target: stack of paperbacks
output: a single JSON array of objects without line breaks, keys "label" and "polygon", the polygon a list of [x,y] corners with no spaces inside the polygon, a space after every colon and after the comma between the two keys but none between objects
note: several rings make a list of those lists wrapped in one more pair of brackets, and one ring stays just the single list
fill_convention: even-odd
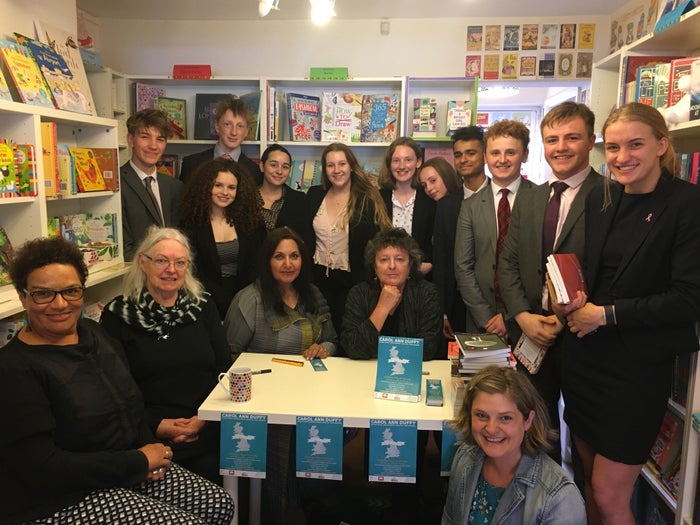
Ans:
[{"label": "stack of paperbacks", "polygon": [[459,368],[459,375],[466,382],[477,372],[486,366],[493,365],[500,367],[508,367],[515,368],[515,360],[512,356],[509,346],[502,338],[495,334],[485,333],[456,333],[455,336],[460,349]]}]

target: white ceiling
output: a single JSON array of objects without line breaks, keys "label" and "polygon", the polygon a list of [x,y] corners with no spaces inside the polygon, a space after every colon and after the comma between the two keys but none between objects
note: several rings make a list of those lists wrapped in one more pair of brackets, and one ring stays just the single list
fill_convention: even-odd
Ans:
[{"label": "white ceiling", "polygon": [[[543,15],[552,16],[580,16],[613,14],[630,0],[587,0],[583,1],[559,0],[335,0],[336,16],[341,19],[420,18],[514,17]],[[259,19],[256,0],[77,0],[77,7],[99,18],[172,19],[191,20],[224,19],[249,20]],[[310,6],[308,0],[279,0],[280,10],[271,12],[267,18],[281,20],[308,19]]]}]

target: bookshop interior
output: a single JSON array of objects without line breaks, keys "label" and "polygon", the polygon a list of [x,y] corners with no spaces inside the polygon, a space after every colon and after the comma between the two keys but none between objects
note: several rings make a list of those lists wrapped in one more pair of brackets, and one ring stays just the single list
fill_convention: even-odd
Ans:
[{"label": "bookshop interior", "polygon": [[697,0],[485,1],[398,2],[387,0],[121,0],[0,0],[0,413],[10,422],[0,436],[0,524],[172,523],[330,525],[507,523],[700,525],[700,188],[700,4]]}]

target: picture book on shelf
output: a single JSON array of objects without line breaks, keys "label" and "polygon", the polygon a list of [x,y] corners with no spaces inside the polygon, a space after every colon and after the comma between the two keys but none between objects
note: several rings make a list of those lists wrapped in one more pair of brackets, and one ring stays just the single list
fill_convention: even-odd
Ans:
[{"label": "picture book on shelf", "polygon": [[16,176],[16,194],[19,196],[36,196],[38,192],[36,154],[34,145],[30,144],[12,144]]},{"label": "picture book on shelf", "polygon": [[89,83],[87,77],[76,34],[53,26],[45,21],[34,20],[34,24],[36,33],[38,40],[47,45],[63,57],[74,78],[80,87],[79,92],[85,97],[85,101],[89,109],[88,113],[92,115],[96,115],[95,107]]},{"label": "picture book on shelf", "polygon": [[13,101],[11,92],[4,75],[0,68],[0,100],[9,101]]},{"label": "picture book on shelf", "polygon": [[362,94],[354,93],[324,92],[322,96],[322,141],[327,142],[360,143],[361,136]]},{"label": "picture book on shelf", "polygon": [[397,135],[399,108],[399,98],[397,94],[389,94],[385,95],[363,95],[362,123],[361,142],[391,142],[395,139]]},{"label": "picture book on shelf", "polygon": [[57,130],[55,122],[48,121],[46,122],[41,122],[41,130],[42,152],[44,179],[44,189],[46,197],[56,197],[58,189],[58,171],[57,148]]},{"label": "picture book on shelf", "polygon": [[67,144],[57,144],[57,168],[58,172],[57,179],[57,194],[63,196],[74,195],[78,193],[77,183],[75,173],[75,163],[74,159],[71,155]]},{"label": "picture book on shelf", "polygon": [[187,138],[186,125],[186,100],[177,98],[160,96],[155,98],[154,105],[155,109],[162,111],[167,115],[171,130],[171,139],[178,139],[183,140]]},{"label": "picture book on shelf", "polygon": [[287,104],[289,125],[290,139],[293,141],[305,142],[321,140],[321,124],[320,119],[321,99],[317,96],[293,93],[287,93]]},{"label": "picture book on shelf", "polygon": [[216,112],[217,104],[223,99],[229,96],[229,94],[197,93],[195,97],[194,140],[218,140],[218,136],[215,130]]},{"label": "picture book on shelf", "polygon": [[469,100],[451,100],[447,102],[446,135],[451,137],[457,129],[467,126],[471,124],[471,104]]},{"label": "picture book on shelf", "polygon": [[179,172],[178,168],[179,162],[179,158],[177,154],[165,154],[157,161],[156,166],[157,172],[173,177],[177,177]]},{"label": "picture book on shelf", "polygon": [[0,53],[6,66],[7,70],[19,97],[26,104],[43,107],[54,108],[49,89],[41,73],[28,48],[10,40],[0,38]]},{"label": "picture book on shelf", "polygon": [[652,447],[650,454],[650,458],[654,463],[662,475],[669,472],[676,457],[680,452],[683,436],[683,424],[680,419],[667,410],[664,417],[656,439]]},{"label": "picture book on shelf", "polygon": [[374,398],[414,402],[420,401],[421,397],[423,342],[423,338],[396,337],[380,335],[378,340],[376,381],[374,391]]},{"label": "picture book on shelf", "polygon": [[240,99],[244,101],[248,109],[248,131],[245,140],[250,141],[259,140],[259,131],[260,113],[262,94],[262,90],[257,90],[240,96]]},{"label": "picture book on shelf", "polygon": [[17,42],[28,47],[50,90],[54,105],[58,109],[87,114],[91,114],[88,100],[82,92],[81,88],[63,57],[48,45],[15,32]]},{"label": "picture book on shelf", "polygon": [[8,234],[3,227],[0,227],[0,285],[8,284],[12,282],[9,273],[9,267],[14,255],[14,250]]},{"label": "picture book on shelf", "polygon": [[0,198],[11,198],[16,196],[16,175],[14,161],[14,155],[11,146],[5,143],[0,143]]},{"label": "picture book on shelf", "polygon": [[113,148],[103,148],[93,147],[91,149],[101,172],[105,185],[105,189],[111,191],[117,191],[119,188],[119,162],[117,149]]},{"label": "picture book on shelf", "polygon": [[421,98],[413,98],[412,128],[412,136],[418,138],[424,138],[437,137],[437,99],[430,97],[425,97]]},{"label": "picture book on shelf", "polygon": [[92,150],[88,148],[69,147],[69,151],[74,160],[75,176],[79,192],[100,191],[104,191],[106,188],[105,182]]},{"label": "picture book on shelf", "polygon": [[138,82],[132,84],[133,95],[134,113],[144,109],[155,109],[155,100],[159,97],[165,96],[165,89],[161,87]]}]

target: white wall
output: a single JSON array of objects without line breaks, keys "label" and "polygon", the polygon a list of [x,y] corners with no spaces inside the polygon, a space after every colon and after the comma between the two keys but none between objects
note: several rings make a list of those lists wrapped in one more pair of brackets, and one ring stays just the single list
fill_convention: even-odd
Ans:
[{"label": "white wall", "polygon": [[76,31],[76,15],[75,0],[0,0],[0,36],[5,37],[13,36],[13,32],[17,32],[33,38],[35,34],[33,23],[35,19],[43,20],[63,29]]}]

